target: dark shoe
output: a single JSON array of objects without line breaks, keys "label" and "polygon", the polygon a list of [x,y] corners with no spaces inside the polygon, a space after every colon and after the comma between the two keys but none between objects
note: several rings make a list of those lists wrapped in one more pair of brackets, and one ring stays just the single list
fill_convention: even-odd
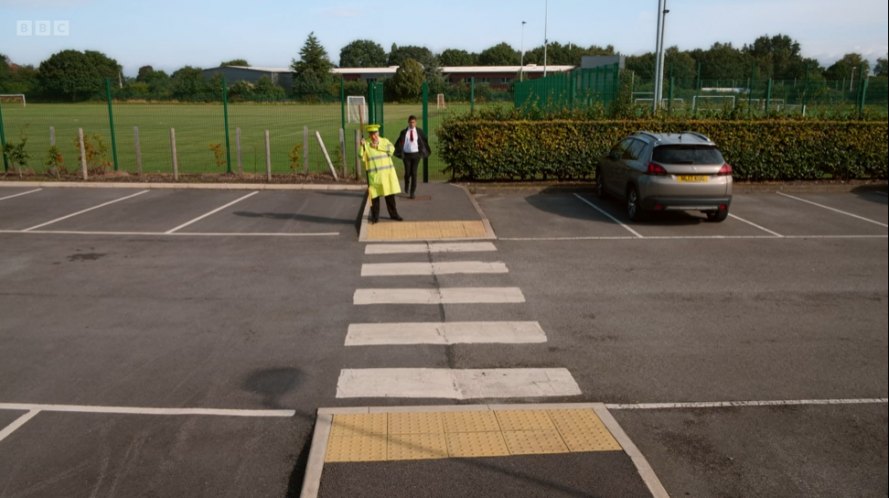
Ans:
[{"label": "dark shoe", "polygon": [[391,217],[392,220],[399,221],[403,221],[403,219],[402,217],[398,215],[395,215]]},{"label": "dark shoe", "polygon": [[413,193],[410,194],[410,199],[415,199],[415,194]]},{"label": "dark shoe", "polygon": [[370,223],[373,224],[377,223],[378,222],[378,218],[376,217],[370,217],[369,220]]}]

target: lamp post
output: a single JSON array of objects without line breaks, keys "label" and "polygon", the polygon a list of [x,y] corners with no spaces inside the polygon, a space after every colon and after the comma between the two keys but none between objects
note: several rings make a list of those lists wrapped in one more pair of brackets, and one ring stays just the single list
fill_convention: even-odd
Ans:
[{"label": "lamp post", "polygon": [[520,67],[520,81],[523,81],[524,65],[524,61],[523,63],[524,57],[524,29],[526,21],[522,20],[521,23],[521,44]]},{"label": "lamp post", "polygon": [[544,34],[544,66],[543,77],[546,77],[547,73],[547,50],[548,40],[547,36],[548,12],[548,0],[545,0],[545,11]]},{"label": "lamp post", "polygon": [[654,113],[658,110],[663,94],[664,52],[664,41],[665,19],[668,12],[666,0],[658,0],[658,6],[656,50],[655,57],[656,57],[653,108]]}]

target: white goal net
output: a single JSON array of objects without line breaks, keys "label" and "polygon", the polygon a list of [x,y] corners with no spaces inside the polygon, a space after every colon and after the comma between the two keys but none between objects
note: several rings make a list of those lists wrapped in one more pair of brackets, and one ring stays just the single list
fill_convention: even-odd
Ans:
[{"label": "white goal net", "polygon": [[22,107],[26,106],[26,99],[25,94],[0,94],[0,103],[21,103]]},{"label": "white goal net", "polygon": [[367,116],[367,111],[365,97],[363,96],[347,96],[347,119],[348,123],[359,123],[365,121]]}]

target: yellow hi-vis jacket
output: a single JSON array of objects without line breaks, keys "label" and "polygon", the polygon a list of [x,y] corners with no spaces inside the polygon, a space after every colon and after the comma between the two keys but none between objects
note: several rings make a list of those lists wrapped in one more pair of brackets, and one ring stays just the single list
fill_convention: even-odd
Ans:
[{"label": "yellow hi-vis jacket", "polygon": [[361,148],[361,157],[368,179],[369,198],[373,198],[401,193],[400,185],[392,159],[395,149],[392,143],[387,139],[380,137],[376,147],[372,146],[368,139]]}]

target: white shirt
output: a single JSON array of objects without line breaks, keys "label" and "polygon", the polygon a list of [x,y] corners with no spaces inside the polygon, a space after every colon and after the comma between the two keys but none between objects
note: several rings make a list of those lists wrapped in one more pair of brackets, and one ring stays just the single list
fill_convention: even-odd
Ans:
[{"label": "white shirt", "polygon": [[[404,153],[419,153],[419,143],[418,145],[419,134],[416,128],[411,128],[409,127],[405,133],[405,138],[403,148]],[[413,140],[411,140],[411,132],[413,132]]]}]

